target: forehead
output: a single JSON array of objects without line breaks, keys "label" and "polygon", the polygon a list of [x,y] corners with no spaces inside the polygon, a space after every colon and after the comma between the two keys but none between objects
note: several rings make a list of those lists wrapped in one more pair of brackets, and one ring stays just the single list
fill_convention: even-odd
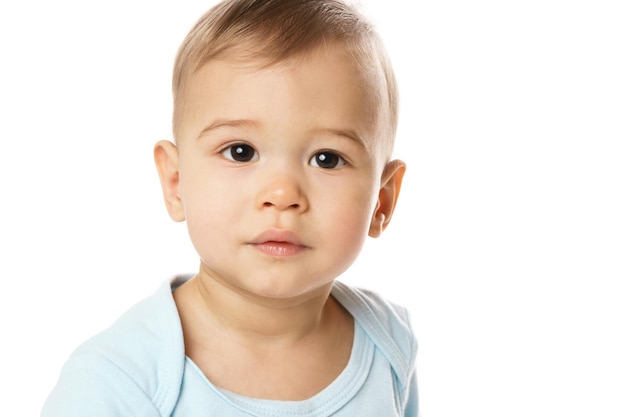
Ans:
[{"label": "forehead", "polygon": [[355,55],[340,45],[328,45],[306,54],[302,54],[276,63],[258,61],[248,61],[231,57],[211,60],[188,78],[182,104],[185,109],[181,128],[186,131],[181,137],[197,134],[198,125],[208,124],[211,118],[258,118],[270,123],[278,123],[286,119],[301,126],[320,125],[326,127],[348,128],[355,129],[369,144],[374,144],[379,134],[379,124],[380,83],[370,67],[355,59]]}]

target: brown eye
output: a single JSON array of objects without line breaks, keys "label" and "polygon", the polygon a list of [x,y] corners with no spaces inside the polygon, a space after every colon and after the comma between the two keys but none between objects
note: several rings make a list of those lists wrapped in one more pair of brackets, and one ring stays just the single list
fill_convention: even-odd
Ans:
[{"label": "brown eye", "polygon": [[342,157],[333,152],[327,151],[322,151],[317,153],[311,158],[309,162],[312,166],[321,168],[326,169],[335,169],[345,165],[346,163]]},{"label": "brown eye", "polygon": [[258,160],[258,155],[255,149],[249,145],[245,144],[234,144],[224,149],[221,153],[225,158],[236,162],[249,162],[254,160]]}]

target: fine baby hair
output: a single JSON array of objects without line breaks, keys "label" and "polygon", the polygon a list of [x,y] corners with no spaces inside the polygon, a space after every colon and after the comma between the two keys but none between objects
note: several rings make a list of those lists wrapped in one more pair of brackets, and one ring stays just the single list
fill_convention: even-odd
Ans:
[{"label": "fine baby hair", "polygon": [[175,138],[178,137],[180,115],[184,110],[184,100],[189,76],[211,60],[227,58],[248,65],[263,67],[295,57],[302,57],[315,51],[319,47],[339,41],[351,53],[370,86],[379,106],[379,113],[385,124],[384,139],[386,146],[385,152],[390,158],[398,119],[398,93],[395,75],[387,53],[379,36],[370,22],[354,8],[340,0],[260,0],[254,1],[234,0],[220,3],[207,12],[190,31],[180,47],[174,66],[172,87],[174,102],[173,129]]}]

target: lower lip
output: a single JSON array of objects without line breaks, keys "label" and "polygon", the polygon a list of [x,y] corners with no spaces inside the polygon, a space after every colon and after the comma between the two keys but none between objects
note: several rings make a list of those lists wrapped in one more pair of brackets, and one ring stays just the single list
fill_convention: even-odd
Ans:
[{"label": "lower lip", "polygon": [[296,255],[306,250],[306,247],[299,245],[293,244],[286,242],[275,242],[271,241],[251,245],[256,249],[265,254],[276,257],[286,257]]}]

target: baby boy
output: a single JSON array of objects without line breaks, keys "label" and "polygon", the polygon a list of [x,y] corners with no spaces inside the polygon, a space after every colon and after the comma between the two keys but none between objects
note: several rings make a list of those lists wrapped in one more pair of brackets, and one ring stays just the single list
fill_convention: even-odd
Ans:
[{"label": "baby boy", "polygon": [[108,329],[80,346],[66,363],[58,383],[44,406],[43,416],[384,416],[416,416],[418,408],[414,366],[416,346],[405,309],[390,303],[374,293],[349,287],[336,280],[354,262],[367,236],[378,237],[391,220],[406,165],[391,158],[397,120],[397,92],[393,72],[377,33],[357,11],[340,0],[227,0],[212,8],[192,29],[178,51],[173,78],[174,113],[173,122],[174,142],[162,141],[155,145],[154,154],[167,210],[173,221],[185,221],[200,262],[198,273],[168,281],[155,295],[139,303]]}]

